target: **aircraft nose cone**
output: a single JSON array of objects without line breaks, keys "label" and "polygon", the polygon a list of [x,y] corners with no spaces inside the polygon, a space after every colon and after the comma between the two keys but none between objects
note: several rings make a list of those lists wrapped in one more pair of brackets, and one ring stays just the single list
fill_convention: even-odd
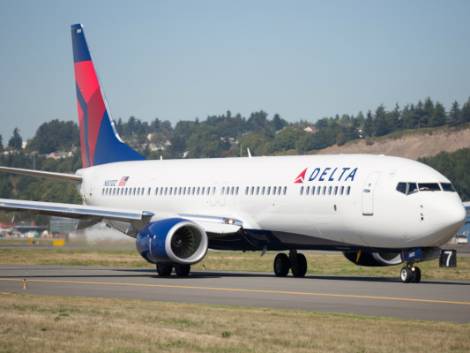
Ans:
[{"label": "aircraft nose cone", "polygon": [[457,233],[457,232],[464,223],[466,216],[466,211],[461,202],[453,202],[451,203],[443,203],[439,208],[439,222],[441,230],[442,237],[449,239]]},{"label": "aircraft nose cone", "polygon": [[444,211],[444,213],[443,211],[445,221],[448,225],[450,227],[454,226],[458,228],[460,228],[463,224],[465,220],[466,216],[466,211],[464,207],[461,203],[453,203],[452,205],[448,205]]}]

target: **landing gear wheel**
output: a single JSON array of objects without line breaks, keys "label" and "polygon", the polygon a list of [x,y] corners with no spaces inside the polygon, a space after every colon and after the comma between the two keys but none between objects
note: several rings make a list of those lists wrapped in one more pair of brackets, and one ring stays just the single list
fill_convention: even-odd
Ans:
[{"label": "landing gear wheel", "polygon": [[419,283],[421,280],[421,271],[419,267],[412,267],[411,271],[413,272],[413,278],[412,282],[415,283]]},{"label": "landing gear wheel", "polygon": [[176,276],[181,277],[186,277],[189,275],[191,268],[191,266],[190,265],[182,264],[175,264],[174,269],[175,267],[175,270]]},{"label": "landing gear wheel", "polygon": [[283,253],[278,253],[280,254],[277,254],[274,260],[274,267],[273,265],[275,275],[278,277],[283,277],[287,276],[288,273],[290,268],[290,263],[289,259],[287,255]]},{"label": "landing gear wheel", "polygon": [[412,282],[414,275],[410,268],[408,267],[403,267],[400,272],[400,278],[403,283],[407,283]]},{"label": "landing gear wheel", "polygon": [[156,266],[157,274],[158,272],[159,276],[166,277],[170,276],[173,268],[173,265],[170,263],[157,263]]},{"label": "landing gear wheel", "polygon": [[400,274],[400,279],[401,279],[403,283],[419,283],[421,280],[421,271],[419,267],[409,265],[411,266],[402,267]]},{"label": "landing gear wheel", "polygon": [[306,258],[303,253],[298,253],[295,258],[295,261],[291,261],[291,270],[294,277],[304,277],[307,271],[307,262]]}]

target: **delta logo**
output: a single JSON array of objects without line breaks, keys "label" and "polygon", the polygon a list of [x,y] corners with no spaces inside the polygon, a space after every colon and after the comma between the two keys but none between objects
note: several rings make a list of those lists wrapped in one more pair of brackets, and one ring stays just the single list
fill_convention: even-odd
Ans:
[{"label": "delta logo", "polygon": [[355,178],[358,168],[346,167],[328,167],[322,168],[316,167],[308,175],[308,168],[303,169],[294,180],[294,184],[301,184],[305,181],[330,182],[344,182],[348,181],[353,182]]}]

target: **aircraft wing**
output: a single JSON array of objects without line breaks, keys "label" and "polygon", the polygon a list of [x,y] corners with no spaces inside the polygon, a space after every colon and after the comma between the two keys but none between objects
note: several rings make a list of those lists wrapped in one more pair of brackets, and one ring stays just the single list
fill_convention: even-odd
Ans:
[{"label": "aircraft wing", "polygon": [[[114,209],[106,207],[72,204],[36,201],[8,199],[0,199],[0,210],[13,212],[16,211],[28,211],[33,213],[47,215],[79,219],[83,221],[86,225],[88,220],[92,220],[92,224],[97,223],[102,220],[115,221],[115,225],[119,223],[130,223],[139,229],[149,222],[155,214],[149,211],[137,210]],[[234,233],[241,229],[243,225],[242,221],[233,218],[187,214],[177,214],[183,218],[192,221],[200,225],[207,233],[224,234]],[[129,230],[125,226],[122,231],[128,235]]]},{"label": "aircraft wing", "polygon": [[106,219],[127,222],[133,222],[140,221],[146,223],[148,223],[153,215],[153,212],[130,210],[114,209],[105,207],[71,204],[23,200],[7,199],[0,199],[0,210],[9,211],[28,211],[39,214],[50,215],[70,218],[83,219],[89,218],[102,219]]}]

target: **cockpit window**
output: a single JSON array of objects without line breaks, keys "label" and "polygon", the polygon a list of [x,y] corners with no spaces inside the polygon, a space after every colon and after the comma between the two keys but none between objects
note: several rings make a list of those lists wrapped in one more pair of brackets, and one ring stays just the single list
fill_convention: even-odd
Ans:
[{"label": "cockpit window", "polygon": [[396,190],[398,191],[405,194],[407,193],[407,183],[401,182],[397,184]]},{"label": "cockpit window", "polygon": [[418,191],[417,185],[416,183],[408,182],[399,182],[397,185],[396,190],[404,194],[408,195]]},{"label": "cockpit window", "polygon": [[442,190],[445,191],[451,192],[455,192],[455,190],[452,184],[450,183],[441,183]]},{"label": "cockpit window", "polygon": [[419,191],[441,191],[440,187],[438,183],[419,183]]},{"label": "cockpit window", "polygon": [[415,183],[408,183],[408,187],[407,194],[411,194],[416,192],[418,191],[417,184]]}]

